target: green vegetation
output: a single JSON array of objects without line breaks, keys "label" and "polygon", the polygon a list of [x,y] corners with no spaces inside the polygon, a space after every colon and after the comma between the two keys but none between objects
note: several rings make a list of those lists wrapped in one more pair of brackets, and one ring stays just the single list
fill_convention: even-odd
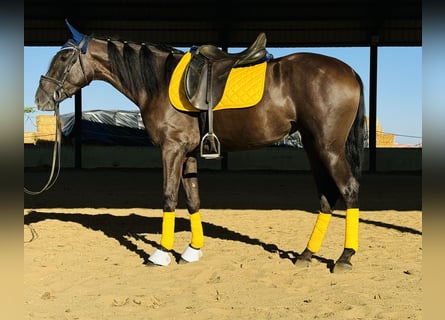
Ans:
[{"label": "green vegetation", "polygon": [[32,113],[36,111],[38,109],[35,107],[24,107],[24,111],[25,115],[27,113]]}]

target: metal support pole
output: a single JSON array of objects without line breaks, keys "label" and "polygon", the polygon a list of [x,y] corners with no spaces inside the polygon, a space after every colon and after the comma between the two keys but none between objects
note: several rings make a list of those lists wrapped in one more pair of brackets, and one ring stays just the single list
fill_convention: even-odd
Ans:
[{"label": "metal support pole", "polygon": [[376,172],[376,133],[377,111],[377,72],[378,42],[378,37],[372,37],[371,45],[370,50],[370,73],[369,96],[369,171],[372,173]]},{"label": "metal support pole", "polygon": [[75,99],[75,122],[74,126],[75,144],[75,154],[74,156],[75,160],[75,164],[74,165],[76,169],[81,169],[82,167],[82,132],[81,128],[82,112],[82,98],[81,89],[76,92],[74,97]]}]

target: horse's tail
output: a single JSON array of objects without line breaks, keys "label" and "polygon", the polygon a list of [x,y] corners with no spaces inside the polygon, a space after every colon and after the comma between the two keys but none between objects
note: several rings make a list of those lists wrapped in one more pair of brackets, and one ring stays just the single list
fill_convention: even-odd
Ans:
[{"label": "horse's tail", "polygon": [[348,137],[346,143],[346,157],[348,161],[352,171],[353,176],[357,179],[359,179],[361,175],[361,167],[362,163],[364,146],[365,130],[365,108],[363,88],[363,83],[359,75],[355,73],[356,78],[360,85],[360,98],[357,113]]}]

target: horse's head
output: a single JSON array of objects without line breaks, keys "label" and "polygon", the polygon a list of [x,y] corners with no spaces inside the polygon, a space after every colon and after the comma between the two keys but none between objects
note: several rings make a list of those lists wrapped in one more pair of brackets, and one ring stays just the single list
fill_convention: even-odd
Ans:
[{"label": "horse's head", "polygon": [[86,52],[90,37],[82,34],[76,30],[66,21],[67,25],[73,35],[62,47],[53,58],[46,75],[41,76],[38,88],[35,95],[35,102],[39,110],[48,111],[54,110],[58,103],[73,95],[77,91],[89,83],[83,58],[82,58]]}]

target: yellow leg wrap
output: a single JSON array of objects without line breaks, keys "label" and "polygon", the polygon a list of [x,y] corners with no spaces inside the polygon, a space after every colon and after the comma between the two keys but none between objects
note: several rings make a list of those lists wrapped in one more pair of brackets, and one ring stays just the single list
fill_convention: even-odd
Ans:
[{"label": "yellow leg wrap", "polygon": [[345,248],[349,248],[355,250],[356,253],[358,250],[358,235],[359,213],[359,209],[357,208],[350,208],[346,210],[345,238]]},{"label": "yellow leg wrap", "polygon": [[164,212],[163,214],[162,231],[161,242],[161,246],[168,250],[172,250],[174,241],[175,218],[175,212]]},{"label": "yellow leg wrap", "polygon": [[201,217],[199,212],[197,212],[190,215],[190,223],[192,236],[191,245],[194,249],[199,249],[203,247],[204,243],[204,238],[202,225],[201,221]]},{"label": "yellow leg wrap", "polygon": [[316,222],[309,241],[307,247],[310,251],[314,253],[319,251],[317,250],[319,250],[330,221],[331,217],[331,213],[325,213],[319,212]]}]

